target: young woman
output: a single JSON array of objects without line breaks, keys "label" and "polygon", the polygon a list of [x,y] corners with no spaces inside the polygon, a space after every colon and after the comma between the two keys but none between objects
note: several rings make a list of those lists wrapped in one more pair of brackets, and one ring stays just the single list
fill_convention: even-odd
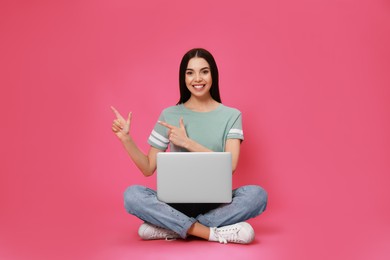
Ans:
[{"label": "young woman", "polygon": [[[217,66],[213,57],[207,50],[197,48],[189,51],[183,56],[180,66],[179,76],[180,90],[180,99],[177,105],[164,109],[148,140],[151,146],[147,155],[140,151],[129,133],[132,113],[129,113],[126,119],[113,107],[111,107],[117,118],[113,121],[112,129],[123,145],[132,160],[145,176],[151,176],[156,168],[156,153],[165,152],[170,144],[171,152],[221,152],[225,151],[232,153],[232,170],[236,169],[239,157],[241,141],[244,139],[242,130],[241,113],[236,109],[222,105],[219,90]],[[245,220],[252,218],[260,214],[265,210],[267,202],[267,194],[261,187],[253,185],[245,186],[233,190],[232,202],[228,204],[166,204],[157,199],[156,191],[142,186],[135,185],[128,188],[124,195],[125,208],[130,213],[145,221],[140,227],[138,232],[141,238],[146,240],[155,239],[166,239],[185,238],[190,235],[213,241],[224,243],[229,242],[247,244],[252,242],[254,238],[254,230]]]}]

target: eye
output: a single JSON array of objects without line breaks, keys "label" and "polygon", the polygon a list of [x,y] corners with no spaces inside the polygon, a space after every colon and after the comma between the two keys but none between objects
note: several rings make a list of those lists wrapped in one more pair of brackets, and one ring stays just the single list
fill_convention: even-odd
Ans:
[{"label": "eye", "polygon": [[186,75],[190,75],[189,76],[193,74],[193,72],[192,71],[188,71],[187,70]]},{"label": "eye", "polygon": [[201,72],[205,75],[209,74],[210,71],[208,70],[204,70]]}]

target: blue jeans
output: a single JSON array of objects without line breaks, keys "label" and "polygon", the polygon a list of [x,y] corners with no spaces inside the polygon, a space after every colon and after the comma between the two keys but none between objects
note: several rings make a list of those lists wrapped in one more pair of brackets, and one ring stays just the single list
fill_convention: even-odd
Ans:
[{"label": "blue jeans", "polygon": [[266,208],[267,202],[267,193],[263,188],[253,185],[244,186],[237,189],[233,190],[233,198],[231,203],[225,204],[221,204],[216,208],[195,217],[190,217],[181,212],[170,205],[158,200],[156,191],[143,186],[135,185],[127,188],[124,194],[124,202],[127,212],[139,218],[144,221],[173,231],[180,235],[182,238],[186,238],[188,230],[196,221],[208,227],[217,227],[229,225],[244,221],[257,216],[263,212]]}]

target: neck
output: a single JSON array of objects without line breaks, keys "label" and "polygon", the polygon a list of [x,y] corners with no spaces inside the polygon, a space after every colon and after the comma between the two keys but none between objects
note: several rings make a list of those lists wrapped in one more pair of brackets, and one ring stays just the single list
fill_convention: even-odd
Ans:
[{"label": "neck", "polygon": [[219,103],[210,97],[201,99],[193,96],[191,96],[189,100],[183,104],[185,107],[194,111],[201,112],[208,112],[213,110],[217,108],[220,103]]}]

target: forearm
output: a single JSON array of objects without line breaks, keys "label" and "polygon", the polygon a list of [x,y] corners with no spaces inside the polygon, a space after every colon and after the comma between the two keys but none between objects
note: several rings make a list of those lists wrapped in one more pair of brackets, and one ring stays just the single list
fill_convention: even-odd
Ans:
[{"label": "forearm", "polygon": [[135,164],[141,171],[145,176],[149,176],[152,175],[155,169],[151,164],[148,156],[143,153],[137,146],[133,139],[128,135],[120,139],[122,143],[122,144],[130,157]]},{"label": "forearm", "polygon": [[213,151],[205,147],[191,139],[188,138],[187,142],[186,143],[184,148],[191,152],[213,152]]},{"label": "forearm", "polygon": [[232,155],[232,172],[234,173],[237,167],[240,153],[240,150],[241,140],[237,139],[229,139],[226,141],[225,148],[225,152],[230,152]]}]

